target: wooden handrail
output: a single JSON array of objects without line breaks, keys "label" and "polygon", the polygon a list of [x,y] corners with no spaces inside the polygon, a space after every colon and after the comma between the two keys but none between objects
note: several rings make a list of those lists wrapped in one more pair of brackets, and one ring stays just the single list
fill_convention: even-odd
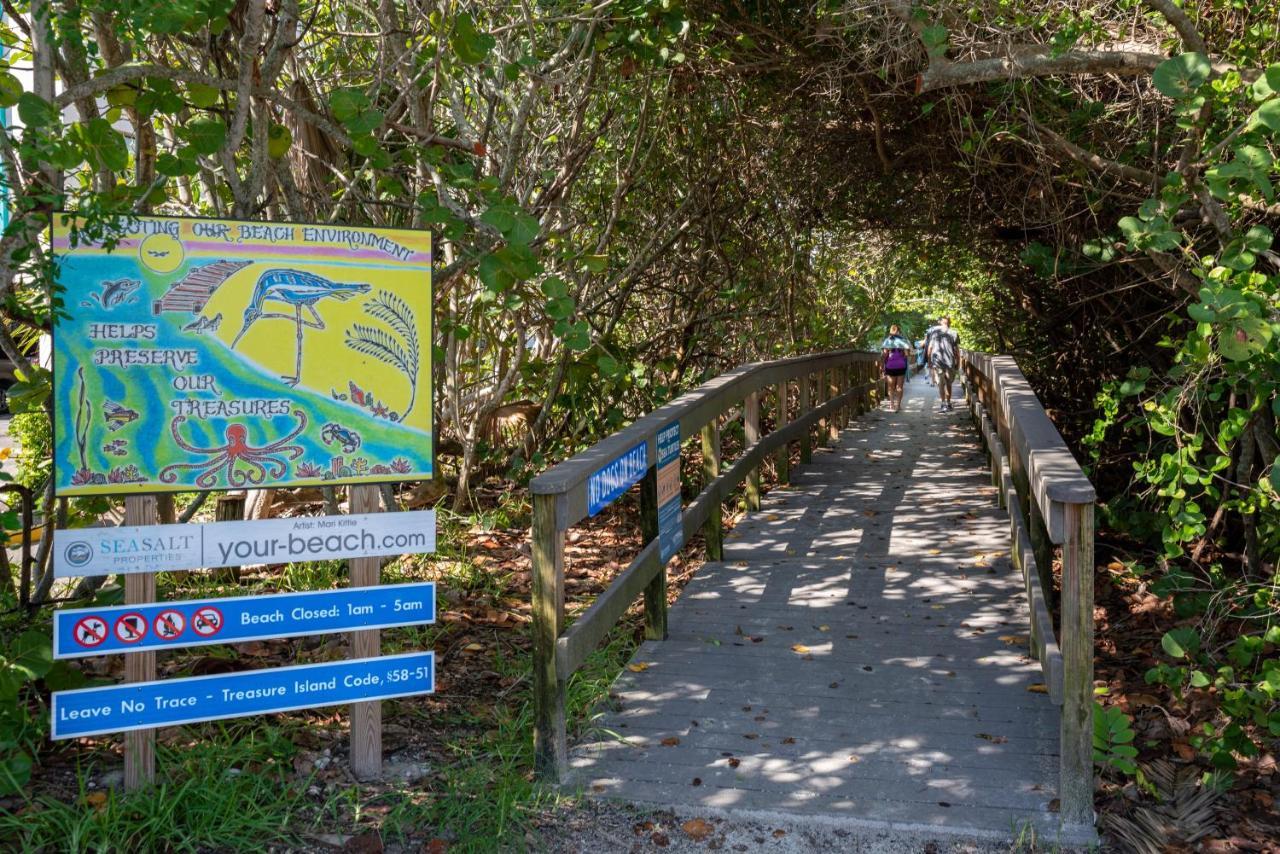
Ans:
[{"label": "wooden handrail", "polygon": [[[1092,738],[1093,689],[1094,517],[1095,491],[1012,357],[962,350],[961,359],[971,412],[988,448],[1000,503],[1009,509],[1013,560],[1024,576],[1032,626],[1031,653],[1040,660],[1051,699],[1061,707],[1059,813],[1063,826],[1090,827],[1094,824]],[[1061,545],[1061,630],[1055,633],[1048,600],[1053,587],[1053,545]]]},{"label": "wooden handrail", "polygon": [[[880,384],[878,354],[846,350],[744,365],[714,379],[641,418],[587,450],[535,477],[529,486],[533,495],[533,632],[535,731],[535,766],[540,778],[560,780],[567,770],[565,684],[643,592],[647,638],[666,639],[666,574],[656,530],[656,467],[658,430],[678,421],[682,440],[701,434],[705,476],[702,490],[681,513],[685,542],[702,529],[706,537],[709,559],[720,559],[720,505],[739,483],[756,484],[761,463],[771,454],[785,454],[789,443],[797,441],[807,448],[820,421],[830,433],[849,408],[861,413],[875,401]],[[641,481],[641,513],[646,545],[586,611],[567,629],[564,607],[563,542],[567,529],[589,515],[588,482],[593,474],[644,442],[650,466]],[[719,419],[740,405],[748,444],[734,462],[721,472]],[[759,418],[765,392],[776,385],[778,413],[775,429],[765,436],[760,433]],[[799,381],[799,411],[793,418],[788,410],[791,383]],[[815,374],[819,375],[819,404],[811,405],[810,388]]]}]

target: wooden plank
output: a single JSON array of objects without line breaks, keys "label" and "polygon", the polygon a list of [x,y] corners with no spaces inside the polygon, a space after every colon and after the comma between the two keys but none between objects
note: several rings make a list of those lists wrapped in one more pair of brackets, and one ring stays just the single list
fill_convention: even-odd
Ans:
[{"label": "wooden plank", "polygon": [[[760,419],[760,392],[754,391],[745,397],[743,412],[744,438],[747,449],[759,442],[761,438]],[[755,466],[748,472],[745,490],[747,511],[756,511],[760,510],[761,485],[760,466]]]},{"label": "wooden plank", "polygon": [[[133,791],[152,785],[155,778],[155,729],[146,729],[125,732],[124,749],[124,783],[126,791]],[[156,601],[156,578],[154,573],[131,573],[124,576],[125,604],[136,605],[150,604]],[[125,683],[153,681],[157,678],[156,650],[125,654]],[[130,526],[152,525],[157,523],[157,504],[155,496],[129,496],[125,498],[124,524]]]},{"label": "wooden plank", "polygon": [[[352,703],[350,715],[350,758],[352,773],[357,780],[367,781],[380,778],[382,770],[382,718],[380,701]],[[350,587],[377,586],[380,582],[381,557],[350,559]],[[381,655],[380,631],[375,629],[350,632],[349,658],[367,658]],[[380,494],[377,485],[351,485],[350,490],[349,507],[352,514],[379,512]]]},{"label": "wooden plank", "polygon": [[1094,785],[1092,751],[1094,604],[1094,506],[1090,503],[1066,505],[1067,534],[1062,557],[1062,647],[1064,678],[1061,732],[1061,771],[1060,780],[1061,818],[1064,825],[1092,826],[1095,819],[1093,804]]},{"label": "wooden plank", "polygon": [[552,782],[559,782],[567,771],[567,741],[565,703],[566,680],[558,675],[556,644],[563,624],[564,600],[563,546],[565,533],[559,522],[557,495],[534,494],[532,530],[532,600],[533,682],[535,771],[540,778]]},{"label": "wooden plank", "polygon": [[[827,439],[831,445],[838,441],[840,432],[842,427],[843,407],[839,407],[829,416],[827,426],[828,434]],[[827,387],[826,400],[833,400],[841,396],[840,377],[841,367],[833,367],[827,371]]]}]

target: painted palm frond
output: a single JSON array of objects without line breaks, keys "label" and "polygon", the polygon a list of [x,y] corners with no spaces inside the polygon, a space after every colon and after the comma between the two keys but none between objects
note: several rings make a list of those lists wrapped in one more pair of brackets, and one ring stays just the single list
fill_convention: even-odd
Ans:
[{"label": "painted palm frond", "polygon": [[400,370],[408,371],[411,365],[409,354],[398,338],[383,329],[355,323],[346,334],[346,345],[360,354],[374,357]]},{"label": "painted palm frond", "polygon": [[396,294],[384,290],[379,292],[366,308],[367,313],[376,319],[381,320],[402,338],[411,361],[411,365],[415,374],[419,361],[419,342],[414,315],[408,304]]},{"label": "painted palm frond", "polygon": [[354,324],[346,332],[345,343],[355,352],[376,358],[404,373],[410,384],[410,397],[401,419],[408,417],[415,403],[420,361],[420,345],[415,315],[404,300],[392,292],[381,290],[364,306],[365,313],[386,325],[386,329],[371,325]]}]

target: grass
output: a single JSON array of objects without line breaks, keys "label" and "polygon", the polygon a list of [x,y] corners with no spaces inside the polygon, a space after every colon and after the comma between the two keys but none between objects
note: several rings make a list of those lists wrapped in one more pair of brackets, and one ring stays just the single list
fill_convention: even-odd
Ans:
[{"label": "grass", "polygon": [[91,764],[78,770],[79,792],[73,803],[47,796],[36,799],[14,813],[0,812],[0,837],[20,850],[57,850],[94,852],[139,851],[261,850],[265,841],[291,842],[294,836],[288,829],[305,805],[306,781],[289,782],[288,773],[295,746],[280,727],[263,725],[224,729],[221,737],[158,751],[158,767],[164,769],[168,778],[153,788],[126,796],[104,790],[87,790],[85,782],[94,770]]}]

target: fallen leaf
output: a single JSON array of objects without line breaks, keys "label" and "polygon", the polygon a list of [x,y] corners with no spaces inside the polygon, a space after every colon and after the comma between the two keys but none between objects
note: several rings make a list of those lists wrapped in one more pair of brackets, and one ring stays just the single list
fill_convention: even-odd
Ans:
[{"label": "fallen leaf", "polygon": [[741,763],[740,759],[734,757],[728,758],[728,763],[729,767],[735,769],[739,767]]},{"label": "fallen leaf", "polygon": [[863,515],[868,518],[874,517],[878,515],[878,511],[868,509],[863,511]]},{"label": "fallen leaf", "polygon": [[778,521],[781,517],[777,514],[767,514],[764,518],[768,521]]},{"label": "fallen leaf", "polygon": [[773,834],[774,838],[780,838],[786,835],[786,831],[782,829],[774,829]]},{"label": "fallen leaf", "polygon": [[1041,683],[1036,683],[1027,686],[1025,690],[1032,693],[1047,694],[1048,690],[1046,685]]},{"label": "fallen leaf", "polygon": [[696,777],[692,779],[691,784],[692,786],[697,787],[702,785],[702,781],[700,777]]},{"label": "fallen leaf", "polygon": [[795,653],[803,655],[809,653],[810,649],[806,645],[797,643],[792,645],[791,648]]},{"label": "fallen leaf", "polygon": [[788,745],[795,744],[797,740],[793,737],[787,737],[782,740],[781,744]]},{"label": "fallen leaf", "polygon": [[673,736],[662,738],[661,743],[664,746],[675,746],[680,744],[680,738]]},{"label": "fallen leaf", "polygon": [[943,610],[946,606],[939,604],[935,604],[930,606],[932,610]]},{"label": "fallen leaf", "polygon": [[635,662],[627,665],[627,669],[633,672],[642,672],[648,669],[650,665],[646,662]]},{"label": "fallen leaf", "polygon": [[1002,744],[1007,743],[1008,738],[1003,736],[993,735],[985,733],[977,733],[976,737],[989,741],[995,744]]},{"label": "fallen leaf", "polygon": [[1054,813],[1059,812],[1060,806],[1060,799],[1055,798],[1048,802],[1047,807],[1048,811]]},{"label": "fallen leaf", "polygon": [[818,631],[823,632],[828,632],[831,628],[827,625],[821,625],[817,627]]},{"label": "fallen leaf", "polygon": [[928,554],[933,555],[937,555],[941,554],[941,550],[939,549],[933,549],[929,550]]},{"label": "fallen leaf", "polygon": [[423,845],[422,850],[423,854],[445,854],[448,848],[448,842],[441,838],[434,838]]},{"label": "fallen leaf", "polygon": [[858,763],[862,761],[861,757],[854,755],[850,755],[847,760],[851,763]]},{"label": "fallen leaf", "polygon": [[711,835],[714,831],[714,826],[709,822],[701,818],[695,818],[687,821],[682,824],[682,829],[685,834],[695,841],[701,841]]},{"label": "fallen leaf", "polygon": [[463,647],[463,651],[473,653],[483,651],[484,647],[483,645],[477,642],[472,642]]},{"label": "fallen leaf", "polygon": [[106,791],[99,790],[88,793],[84,799],[85,804],[96,809],[103,807],[108,799],[108,795]]},{"label": "fallen leaf", "polygon": [[667,847],[670,843],[669,837],[665,833],[659,832],[654,832],[651,837],[651,840],[655,846],[662,847]]},{"label": "fallen leaf", "polygon": [[1022,645],[1028,643],[1028,637],[1020,635],[1002,635],[997,639],[1008,645]]},{"label": "fallen leaf", "polygon": [[1194,760],[1196,756],[1196,750],[1184,741],[1175,741],[1172,744],[1174,750],[1183,761],[1190,761]]}]

